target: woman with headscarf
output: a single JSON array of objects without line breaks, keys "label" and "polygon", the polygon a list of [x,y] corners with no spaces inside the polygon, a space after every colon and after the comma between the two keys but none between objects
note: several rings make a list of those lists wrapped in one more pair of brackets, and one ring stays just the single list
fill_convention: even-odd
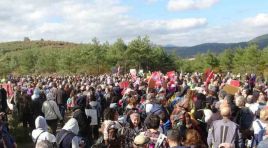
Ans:
[{"label": "woman with headscarf", "polygon": [[79,128],[77,120],[74,118],[72,118],[68,120],[68,121],[64,126],[61,131],[57,134],[56,138],[57,140],[57,144],[59,148],[77,148],[84,147],[84,143],[82,139],[83,138],[78,137]]},{"label": "woman with headscarf", "polygon": [[46,140],[47,140],[52,143],[55,143],[56,141],[56,139],[54,135],[48,132],[48,126],[46,121],[44,117],[40,116],[38,116],[35,121],[36,130],[35,128],[32,132],[32,139],[35,144],[39,141]]}]

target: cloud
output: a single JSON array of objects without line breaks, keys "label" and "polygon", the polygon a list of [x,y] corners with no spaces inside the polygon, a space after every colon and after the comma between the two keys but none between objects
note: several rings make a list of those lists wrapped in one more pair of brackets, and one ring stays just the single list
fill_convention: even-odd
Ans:
[{"label": "cloud", "polygon": [[216,4],[219,0],[169,0],[168,2],[167,9],[170,11],[179,11],[195,9],[201,9],[208,8]]},{"label": "cloud", "polygon": [[180,46],[193,45],[209,42],[234,42],[245,41],[268,32],[267,18],[268,14],[263,13],[228,24],[215,26],[210,26],[209,21],[204,17],[160,19],[141,19],[129,15],[133,8],[122,4],[120,0],[63,0],[55,2],[51,0],[30,0],[11,2],[8,0],[2,0],[0,3],[0,41],[22,40],[26,36],[33,40],[38,40],[42,38],[46,40],[57,40],[74,42],[79,43],[86,43],[90,42],[92,38],[96,37],[102,42],[109,41],[110,43],[114,42],[117,38],[121,38],[127,42],[132,40],[138,36],[143,36],[148,35],[153,43],[162,45],[171,44]]},{"label": "cloud", "polygon": [[256,15],[256,16],[248,18],[244,20],[244,23],[250,25],[250,26],[259,27],[268,27],[268,14],[264,13],[260,13]]},{"label": "cloud", "polygon": [[130,41],[140,35],[141,36],[147,35],[151,37],[152,41],[162,43],[158,38],[172,34],[186,32],[207,26],[207,20],[204,18],[189,18],[181,19],[177,18],[164,20],[149,20],[147,19],[143,20],[131,17],[128,14],[132,7],[121,5],[120,1],[114,0],[98,0],[90,2],[86,0],[68,0],[58,1],[55,3],[48,0],[41,1],[27,0],[27,3],[17,2],[12,4],[8,1],[0,1],[0,24],[1,28],[0,33],[0,41],[21,40],[26,36],[30,37],[30,39],[38,39],[42,38],[52,40],[61,40],[75,42],[81,42],[88,43],[92,38],[96,37],[103,42],[107,41],[112,42],[118,38],[122,38],[127,41]]}]

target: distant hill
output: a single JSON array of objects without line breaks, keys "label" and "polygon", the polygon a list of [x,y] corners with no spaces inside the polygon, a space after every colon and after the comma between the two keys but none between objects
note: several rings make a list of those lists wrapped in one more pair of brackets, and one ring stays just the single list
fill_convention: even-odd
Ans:
[{"label": "distant hill", "polygon": [[55,48],[67,48],[72,47],[80,45],[78,44],[68,42],[58,41],[40,41],[34,40],[36,41],[18,41],[6,42],[0,43],[0,52],[3,53],[12,52],[22,50],[36,48],[44,48],[48,47]]},{"label": "distant hill", "polygon": [[212,52],[213,53],[220,53],[224,51],[224,49],[231,48],[231,49],[239,47],[243,48],[249,44],[252,43],[256,43],[261,49],[267,47],[268,45],[268,34],[266,34],[261,36],[260,36],[253,39],[247,42],[231,43],[204,43],[199,45],[188,47],[181,47],[173,46],[173,47],[169,45],[170,46],[164,46],[165,50],[169,53],[175,52],[178,55],[182,57],[192,57],[199,53],[205,53],[208,51]]},{"label": "distant hill", "polygon": [[[162,47],[169,53],[173,53],[174,52],[178,55],[185,58],[189,58],[193,57],[197,54],[207,53],[207,51],[209,51],[217,54],[222,52],[226,49],[228,48],[233,49],[239,47],[243,48],[247,46],[248,44],[252,43],[256,43],[261,49],[267,47],[268,45],[268,34],[264,34],[266,35],[259,36],[247,42],[231,43],[205,43],[198,45],[187,47],[180,47],[170,44]],[[37,48],[41,48],[45,50],[47,48],[57,48],[57,49],[77,47],[78,48],[82,47],[85,44],[79,44],[68,42],[59,41],[39,40],[40,41],[37,40],[33,41],[20,41],[6,42],[0,43],[0,54],[22,50],[29,49]]]}]

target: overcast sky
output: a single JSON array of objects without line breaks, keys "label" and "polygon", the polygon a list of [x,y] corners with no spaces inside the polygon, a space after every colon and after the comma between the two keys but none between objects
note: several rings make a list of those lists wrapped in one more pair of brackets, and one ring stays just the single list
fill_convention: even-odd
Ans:
[{"label": "overcast sky", "polygon": [[86,43],[90,42],[92,38],[96,37],[102,42],[108,41],[112,43],[118,38],[122,38],[127,42],[139,36],[143,36],[148,35],[154,44],[168,45],[189,46],[209,42],[235,42],[246,41],[260,35],[268,33],[268,0],[0,0],[0,42],[19,40],[23,40],[26,36],[33,40],[38,40],[42,38],[46,40],[57,40],[81,43]]}]

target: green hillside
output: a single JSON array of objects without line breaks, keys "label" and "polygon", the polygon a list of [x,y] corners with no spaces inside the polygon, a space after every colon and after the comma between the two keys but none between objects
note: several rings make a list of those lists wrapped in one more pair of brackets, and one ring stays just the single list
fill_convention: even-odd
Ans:
[{"label": "green hillside", "polygon": [[74,47],[79,45],[78,44],[66,42],[58,41],[14,41],[12,42],[6,42],[0,43],[0,51],[1,53],[5,53],[13,51],[18,51],[27,49],[40,48],[47,48],[45,47],[54,48],[70,48]]},{"label": "green hillside", "polygon": [[[268,48],[262,48],[259,43],[267,43],[265,37],[260,37],[248,42],[227,44],[215,43],[207,43],[184,49],[178,46],[179,50],[175,50],[179,57],[175,54],[171,54],[173,49],[166,49],[160,46],[157,46],[151,42],[148,37],[138,37],[127,44],[121,39],[118,39],[115,43],[111,44],[107,42],[101,44],[97,39],[93,39],[89,44],[79,44],[57,41],[20,41],[0,43],[0,75],[4,76],[9,73],[18,74],[51,74],[55,73],[66,74],[76,73],[83,74],[97,74],[115,71],[119,65],[121,69],[121,72],[128,72],[130,68],[143,69],[145,72],[159,70],[165,72],[176,69],[174,70],[189,72],[197,71],[202,72],[208,67],[225,72],[230,71],[243,73],[248,72],[253,72],[260,73],[268,69]],[[190,56],[195,58],[192,60],[186,60]]]}]

